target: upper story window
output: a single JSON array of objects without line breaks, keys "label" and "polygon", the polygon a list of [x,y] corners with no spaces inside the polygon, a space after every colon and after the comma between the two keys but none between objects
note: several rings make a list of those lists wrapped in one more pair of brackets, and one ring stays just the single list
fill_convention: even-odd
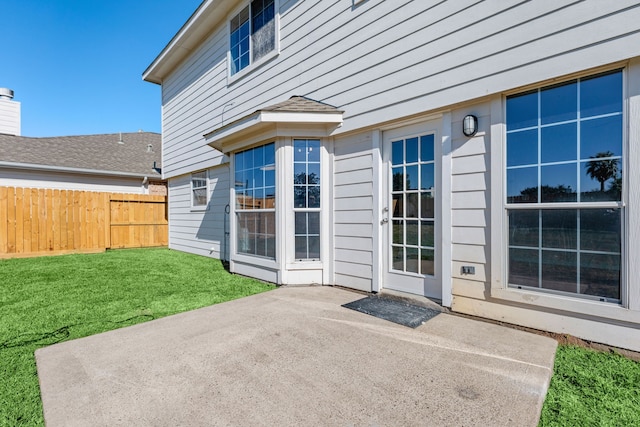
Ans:
[{"label": "upper story window", "polygon": [[230,20],[230,55],[231,67],[230,74],[234,75],[274,50],[276,45],[275,5],[274,0],[251,0],[253,1]]},{"label": "upper story window", "polygon": [[624,209],[622,205],[623,161],[623,78],[621,69],[613,72],[586,77],[508,97],[506,103],[506,206],[508,217],[509,285],[518,287],[537,288],[553,292],[568,293],[616,302],[621,300],[621,256],[623,240],[622,228]]},{"label": "upper story window", "polygon": [[191,177],[192,199],[192,207],[203,207],[207,205],[207,199],[208,195],[207,186],[207,172],[205,171],[198,172],[192,173]]}]

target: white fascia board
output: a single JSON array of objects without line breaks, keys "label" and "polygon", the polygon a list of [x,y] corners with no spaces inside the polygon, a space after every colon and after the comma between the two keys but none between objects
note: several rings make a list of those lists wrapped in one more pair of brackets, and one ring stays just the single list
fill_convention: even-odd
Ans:
[{"label": "white fascia board", "polygon": [[191,16],[143,73],[142,76],[143,80],[153,83],[161,84],[166,75],[171,71],[217,26],[219,22],[225,18],[228,12],[228,5],[234,1],[224,0],[207,0],[202,3]]},{"label": "white fascia board", "polygon": [[57,166],[34,164],[0,161],[0,167],[13,169],[30,170],[50,171],[55,172],[73,173],[95,175],[140,178],[148,177],[151,178],[156,177],[161,179],[160,175],[155,172],[151,171],[147,174],[131,173],[125,172],[101,170],[78,168],[65,167]]},{"label": "white fascia board", "polygon": [[279,125],[287,124],[294,125],[306,125],[316,130],[321,129],[322,136],[328,136],[343,123],[342,112],[329,113],[289,112],[267,111],[259,111],[253,114],[222,127],[204,135],[207,144],[224,153],[229,153],[232,145],[234,150],[240,148],[236,142],[238,142],[248,135],[262,134],[268,131],[277,134]]}]

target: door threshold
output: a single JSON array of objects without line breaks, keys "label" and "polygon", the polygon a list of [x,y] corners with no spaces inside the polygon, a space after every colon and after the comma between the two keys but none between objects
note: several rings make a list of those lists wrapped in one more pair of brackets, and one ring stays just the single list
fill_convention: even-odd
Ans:
[{"label": "door threshold", "polygon": [[442,306],[442,300],[427,297],[405,292],[388,289],[382,289],[378,294],[379,297],[398,300],[406,303],[420,306],[443,312],[449,312],[449,308]]}]

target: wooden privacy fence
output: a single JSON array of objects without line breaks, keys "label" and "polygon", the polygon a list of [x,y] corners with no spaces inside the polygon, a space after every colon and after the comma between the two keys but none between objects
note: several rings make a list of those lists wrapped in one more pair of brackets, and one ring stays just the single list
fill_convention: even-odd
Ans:
[{"label": "wooden privacy fence", "polygon": [[166,210],[167,196],[160,196],[64,190],[0,187],[0,258],[78,252],[96,252],[111,248],[122,248],[164,246],[168,245],[168,224]]}]

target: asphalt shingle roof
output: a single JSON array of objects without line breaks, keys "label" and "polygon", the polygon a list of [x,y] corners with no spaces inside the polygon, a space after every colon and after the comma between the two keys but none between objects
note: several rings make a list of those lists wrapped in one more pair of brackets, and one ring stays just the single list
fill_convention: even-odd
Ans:
[{"label": "asphalt shingle roof", "polygon": [[[137,175],[160,176],[152,169],[155,161],[157,168],[161,168],[161,134],[146,132],[131,133],[51,137],[37,138],[0,134],[0,162],[7,162],[50,166],[67,168],[86,169],[127,173]],[[120,134],[122,139],[120,144]]]},{"label": "asphalt shingle roof", "polygon": [[272,111],[295,112],[326,113],[341,113],[344,112],[335,107],[324,103],[301,96],[293,96],[287,100],[274,105],[268,106],[261,109],[258,111]]}]

